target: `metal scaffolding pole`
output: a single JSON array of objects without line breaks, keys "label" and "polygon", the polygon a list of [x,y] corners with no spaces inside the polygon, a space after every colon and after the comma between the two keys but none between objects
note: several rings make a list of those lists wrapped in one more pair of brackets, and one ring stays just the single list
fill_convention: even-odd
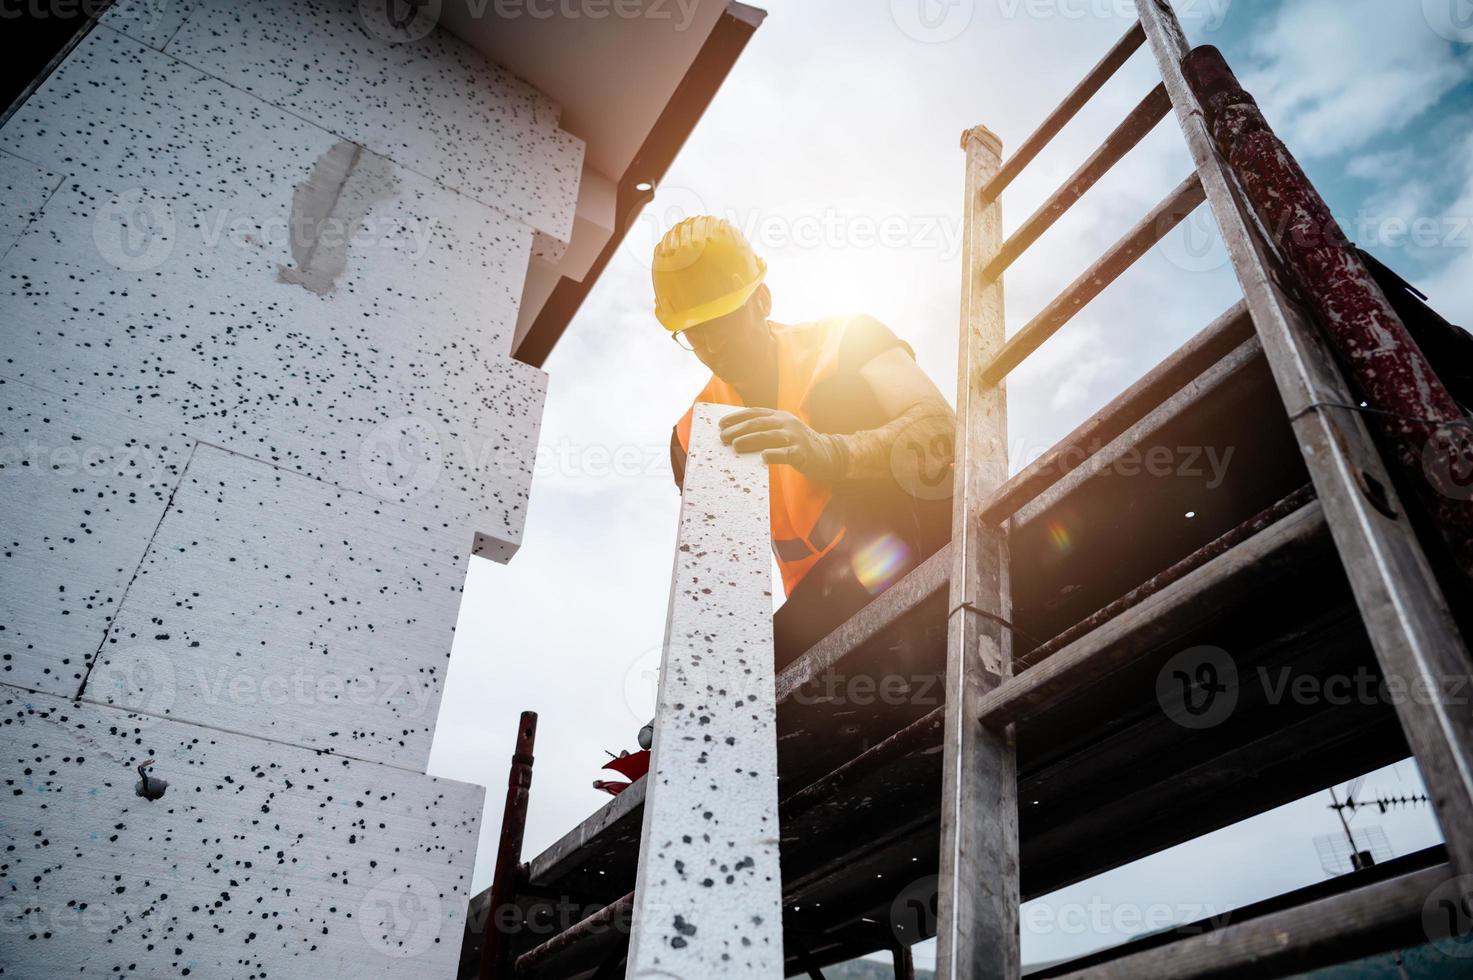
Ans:
[{"label": "metal scaffolding pole", "polygon": [[947,637],[945,726],[938,909],[938,979],[1011,978],[1019,976],[1019,888],[1016,763],[1010,730],[995,733],[982,726],[978,709],[981,699],[1011,676],[1012,638],[1007,623],[1012,612],[1004,528],[983,522],[982,506],[1007,480],[1006,392],[1003,383],[986,384],[982,372],[1004,347],[1003,283],[982,273],[998,256],[1002,240],[1000,201],[984,201],[982,192],[1001,168],[1001,141],[980,125],[962,135],[966,164],[965,232],[959,353],[952,556]]}]

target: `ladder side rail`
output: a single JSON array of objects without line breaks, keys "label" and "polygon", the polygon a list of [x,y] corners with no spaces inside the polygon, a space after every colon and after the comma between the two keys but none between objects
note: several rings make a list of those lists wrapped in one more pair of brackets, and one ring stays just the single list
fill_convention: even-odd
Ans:
[{"label": "ladder side rail", "polygon": [[[1467,676],[1467,654],[1442,592],[1360,413],[1325,411],[1317,405],[1355,403],[1324,339],[1274,277],[1274,263],[1227,163],[1220,156],[1180,64],[1189,47],[1179,22],[1165,0],[1136,0],[1138,11],[1244,294],[1383,673],[1410,686],[1428,685],[1436,692],[1448,677]],[[1473,874],[1473,720],[1437,696],[1397,698],[1397,713],[1433,798],[1453,867],[1462,875]]]},{"label": "ladder side rail", "polygon": [[1012,637],[1004,627],[1012,614],[1005,529],[984,524],[980,507],[1007,479],[1006,390],[1002,385],[983,386],[980,369],[999,352],[1006,338],[1002,280],[980,272],[994,261],[1001,246],[1001,204],[982,201],[980,191],[1000,168],[1001,141],[982,126],[963,133],[966,166],[957,406],[958,424],[954,460],[952,563],[948,608],[941,820],[937,910],[938,948],[935,976],[940,980],[969,980],[981,977],[1015,980],[1020,974],[1018,821],[1016,760],[1011,731],[993,732],[980,725],[977,707],[981,698],[1012,675]]}]

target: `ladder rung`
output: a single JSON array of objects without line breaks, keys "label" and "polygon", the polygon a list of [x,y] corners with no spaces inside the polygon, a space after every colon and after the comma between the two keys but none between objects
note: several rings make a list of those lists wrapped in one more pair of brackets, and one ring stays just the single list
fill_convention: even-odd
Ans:
[{"label": "ladder rung", "polygon": [[1000,170],[981,191],[982,200],[986,202],[995,199],[1028,164],[1043,150],[1062,129],[1145,41],[1145,32],[1138,20],[1100,61],[1025,141],[1014,155],[1004,162]]},{"label": "ladder rung", "polygon": [[1224,358],[1187,384],[1129,428],[1019,509],[1013,517],[1013,527],[1018,528],[1033,522],[1092,478],[1116,465],[1123,456],[1147,444],[1163,428],[1224,387],[1229,385],[1263,356],[1261,346],[1256,337],[1251,337]]},{"label": "ladder rung", "polygon": [[1136,980],[1242,976],[1268,977],[1292,975],[1384,951],[1427,943],[1421,914],[1429,895],[1454,876],[1450,866],[1443,864],[1209,931],[1056,977],[1060,980]]},{"label": "ladder rung", "polygon": [[1206,199],[1201,184],[1195,171],[1182,181],[1140,221],[1017,333],[1007,340],[1000,352],[981,374],[981,384],[988,386],[997,384],[1107,287],[1135,263],[1138,258],[1159,241]]},{"label": "ladder rung", "polygon": [[1087,459],[1084,448],[1091,445],[1099,446],[1113,439],[1254,334],[1246,305],[1241,299],[1084,423],[1011,478],[988,498],[982,509],[982,520],[995,525],[1010,517],[1022,506]]},{"label": "ladder rung", "polygon": [[1234,598],[1252,589],[1275,569],[1285,567],[1324,544],[1327,526],[1319,502],[1315,501],[1172,583],[1125,612],[1069,644],[1039,664],[1007,680],[981,698],[977,716],[991,728],[1017,722],[1036,715],[1140,657],[1154,643],[1168,636],[1183,614],[1194,615],[1206,609],[1225,607]]},{"label": "ladder rung", "polygon": [[982,282],[994,281],[1035,241],[1065,213],[1075,202],[1138,143],[1169,111],[1171,103],[1163,84],[1158,84],[1125,118],[1094,153],[1003,245],[981,274]]}]

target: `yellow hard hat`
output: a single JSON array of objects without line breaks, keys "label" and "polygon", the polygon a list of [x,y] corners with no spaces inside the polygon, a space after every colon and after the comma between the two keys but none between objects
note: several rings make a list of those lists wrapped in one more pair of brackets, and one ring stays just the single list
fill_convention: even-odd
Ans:
[{"label": "yellow hard hat", "polygon": [[735,226],[724,219],[703,215],[683,220],[668,231],[656,247],[652,267],[656,317],[669,331],[677,332],[726,315],[742,307],[765,278],[766,265]]}]

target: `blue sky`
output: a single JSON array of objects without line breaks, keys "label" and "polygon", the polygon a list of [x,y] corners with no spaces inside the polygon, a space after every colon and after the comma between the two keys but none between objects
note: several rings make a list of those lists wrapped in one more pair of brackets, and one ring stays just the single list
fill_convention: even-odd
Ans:
[{"label": "blue sky", "polygon": [[[1009,153],[1129,25],[1115,0],[769,0],[769,16],[547,365],[551,382],[524,546],[508,567],[472,560],[431,770],[490,786],[475,885],[487,885],[516,713],[526,707],[542,712],[526,850],[539,851],[603,802],[588,786],[607,750],[630,746],[652,703],[649,675],[661,643],[678,501],[665,462],[669,428],[704,382],[700,365],[670,342],[652,316],[647,252],[663,228],[694,210],[723,214],[742,225],[769,263],[776,319],[793,321],[842,312],[870,312],[912,342],[921,364],[947,393],[954,392],[963,129],[982,122],[997,131]],[[1354,238],[1428,292],[1445,316],[1473,324],[1473,37],[1468,0],[1177,0],[1192,41],[1220,45]],[[1067,432],[1240,296],[1203,210],[1038,351],[1010,380],[1010,463],[1016,469]],[[1338,827],[1323,794],[1052,896],[1057,907],[1165,905],[1177,915],[1230,908],[1322,877],[1312,841]],[[1015,330],[1190,171],[1175,120],[1168,118],[1007,274],[1008,323]],[[1146,53],[1141,51],[1004,196],[1004,225],[1013,229],[1062,181],[1157,80]],[[1132,928],[1026,928],[1025,960],[1048,959],[1121,941]],[[1377,818],[1398,853],[1436,840],[1435,826],[1423,809]],[[1406,763],[1368,779],[1366,789],[1397,793],[1418,787],[1415,769]]]}]

